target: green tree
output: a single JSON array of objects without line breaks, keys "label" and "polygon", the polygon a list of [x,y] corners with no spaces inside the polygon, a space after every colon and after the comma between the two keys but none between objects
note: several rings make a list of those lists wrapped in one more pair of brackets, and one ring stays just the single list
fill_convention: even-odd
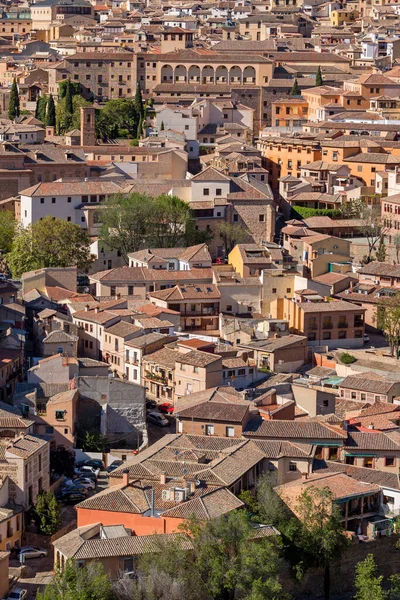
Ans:
[{"label": "green tree", "polygon": [[323,84],[323,80],[322,75],[321,68],[319,65],[316,74],[315,85],[318,86],[322,86]]},{"label": "green tree", "polygon": [[46,119],[47,98],[45,94],[38,96],[36,103],[35,117],[43,123],[45,123]]},{"label": "green tree", "polygon": [[327,488],[308,487],[300,496],[296,507],[294,511],[298,518],[301,526],[293,529],[291,543],[299,549],[306,564],[322,567],[324,574],[323,586],[325,599],[330,599],[330,569],[333,562],[339,559],[348,545],[348,541],[342,528],[341,517],[338,507],[334,502],[332,492]]},{"label": "green tree", "polygon": [[297,78],[295,78],[290,94],[290,96],[297,96],[301,95],[300,89],[298,83]]},{"label": "green tree", "polygon": [[354,596],[354,600],[384,600],[387,598],[387,594],[383,589],[382,585],[383,581],[383,576],[377,576],[377,570],[373,554],[369,554],[364,561],[359,562],[356,567],[355,587],[357,591],[356,595]]},{"label": "green tree", "polygon": [[38,497],[37,502],[34,508],[34,518],[40,533],[46,535],[51,536],[59,530],[61,525],[61,515],[60,506],[55,497],[52,491],[47,492],[42,492]]},{"label": "green tree", "polygon": [[217,225],[215,229],[216,233],[221,239],[223,243],[226,257],[236,245],[242,242],[247,238],[249,234],[247,229],[242,225],[238,223],[232,223],[222,222]]},{"label": "green tree", "polygon": [[400,294],[396,294],[395,296],[385,297],[379,304],[377,308],[377,325],[383,332],[389,344],[392,356],[399,358],[400,338]]},{"label": "green tree", "polygon": [[160,130],[162,131],[166,130],[165,129],[164,121],[161,122]]},{"label": "green tree", "polygon": [[215,600],[232,600],[237,597],[249,600],[279,600],[286,597],[279,582],[279,576],[281,564],[278,541],[264,541],[255,543],[251,541],[253,530],[243,511],[234,511],[220,518],[212,519],[203,527],[195,527],[190,531],[194,541],[195,568],[201,577],[203,583],[202,587],[206,596]]},{"label": "green tree", "polygon": [[11,89],[9,103],[8,114],[9,120],[13,120],[19,117],[20,113],[20,104],[19,93],[16,78],[14,77]]},{"label": "green tree", "polygon": [[109,121],[103,110],[96,109],[95,122],[96,138],[104,142],[111,137],[111,129]]},{"label": "green tree", "polygon": [[107,438],[98,431],[94,430],[87,430],[87,429],[78,433],[79,444],[82,450],[86,452],[104,452],[107,445]]},{"label": "green tree", "polygon": [[376,251],[376,260],[380,262],[385,262],[387,251],[386,245],[384,240],[384,236],[382,235],[379,241],[379,243],[378,247]]},{"label": "green tree", "polygon": [[98,562],[91,562],[86,566],[80,567],[73,561],[67,561],[64,571],[57,571],[49,585],[47,585],[43,591],[37,591],[36,600],[113,600],[110,578],[105,573],[102,564]]},{"label": "green tree", "polygon": [[93,260],[93,255],[89,254],[91,241],[87,232],[78,225],[66,221],[62,219],[54,219],[49,216],[24,229],[19,229],[13,241],[11,251],[7,256],[7,263],[14,277],[18,278],[25,272],[46,267],[60,267],[77,266],[80,271],[86,271]]},{"label": "green tree", "polygon": [[355,362],[356,362],[356,358],[352,355],[346,352],[343,352],[340,357],[340,361],[344,364],[351,364]]},{"label": "green tree", "polygon": [[396,262],[399,263],[400,261],[400,234],[396,234],[394,237],[393,242],[394,247],[395,245],[396,255]]},{"label": "green tree", "polygon": [[108,248],[120,251],[124,260],[128,263],[128,253],[136,251],[144,246],[151,247],[174,247],[180,244],[190,243],[197,239],[194,235],[193,218],[189,205],[175,196],[162,195],[156,198],[142,194],[134,193],[128,196],[120,194],[109,198],[105,203],[101,215],[102,225],[100,231],[100,237]]},{"label": "green tree", "polygon": [[68,477],[72,477],[74,473],[75,459],[75,452],[72,450],[63,446],[58,446],[50,451],[50,469],[51,473],[59,476],[64,475]]},{"label": "green tree", "polygon": [[49,126],[55,127],[56,125],[56,112],[54,100],[52,94],[50,94],[48,99],[47,106],[46,125]]},{"label": "green tree", "polygon": [[68,113],[72,115],[73,111],[73,92],[70,79],[69,80],[68,78],[67,83],[65,98],[65,108]]},{"label": "green tree", "polygon": [[7,210],[3,211],[0,211],[0,252],[7,254],[11,250],[13,241],[15,237],[17,230],[17,222],[12,212]]},{"label": "green tree", "polygon": [[113,138],[118,137],[128,137],[135,138],[137,135],[138,123],[140,115],[137,113],[134,100],[129,99],[114,99],[108,101],[103,109],[102,108],[98,117],[104,119],[108,124],[108,136]]},{"label": "green tree", "polygon": [[135,96],[134,101],[134,107],[136,112],[139,117],[144,118],[145,112],[142,96],[139,80],[137,83]]},{"label": "green tree", "polygon": [[377,245],[381,240],[387,231],[388,229],[384,224],[381,218],[381,214],[380,205],[373,205],[371,206],[364,204],[360,206],[360,211],[358,217],[361,221],[360,232],[366,238],[368,246],[368,253],[366,256],[366,261],[370,263],[372,256],[372,252],[376,250]]}]

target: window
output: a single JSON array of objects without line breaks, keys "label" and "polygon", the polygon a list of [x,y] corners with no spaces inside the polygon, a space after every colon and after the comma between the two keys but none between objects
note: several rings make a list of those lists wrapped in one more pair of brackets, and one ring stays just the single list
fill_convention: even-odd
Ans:
[{"label": "window", "polygon": [[124,558],[124,567],[123,565],[124,572],[132,572],[133,570],[133,557],[128,557],[130,558]]},{"label": "window", "polygon": [[290,462],[289,465],[289,470],[290,472],[294,472],[297,471],[297,463],[293,462]]},{"label": "window", "polygon": [[385,466],[388,467],[394,467],[395,465],[395,458],[393,457],[385,457]]},{"label": "window", "polygon": [[395,502],[395,501],[394,497],[389,497],[391,496],[384,495],[383,498],[383,503],[386,504],[394,504]]},{"label": "window", "polygon": [[259,222],[264,222],[265,218],[265,215],[264,214],[260,214],[259,217]]},{"label": "window", "polygon": [[52,199],[52,203],[56,203],[56,198],[53,197]]},{"label": "window", "polygon": [[133,295],[134,293],[134,287],[132,286],[128,286],[128,295]]},{"label": "window", "polygon": [[226,311],[228,312],[232,312],[232,305],[227,305],[226,307]]},{"label": "window", "polygon": [[65,416],[65,411],[63,410],[56,410],[55,412],[55,416],[56,420],[64,420]]},{"label": "window", "polygon": [[205,196],[209,196],[209,190],[208,188],[204,188],[203,191],[203,195]]},{"label": "window", "polygon": [[277,292],[277,288],[272,288],[272,293],[276,294]]},{"label": "window", "polygon": [[183,431],[183,423],[182,421],[178,421],[178,433],[182,433]]},{"label": "window", "polygon": [[110,294],[111,296],[115,296],[116,294],[116,286],[110,286]]},{"label": "window", "polygon": [[221,196],[222,194],[222,190],[221,188],[217,188],[216,191],[216,196]]},{"label": "window", "polygon": [[44,198],[40,198],[40,203],[43,204],[44,204]]},{"label": "window", "polygon": [[373,468],[373,458],[371,457],[365,457],[363,462],[363,466],[367,468]]},{"label": "window", "polygon": [[357,393],[353,391],[351,393],[351,399],[354,399],[354,401],[357,397]]},{"label": "window", "polygon": [[361,393],[361,401],[366,401],[366,393]]},{"label": "window", "polygon": [[206,435],[214,435],[214,425],[210,424],[207,424],[206,427]]},{"label": "window", "polygon": [[185,366],[182,362],[180,365],[180,369],[181,371],[185,371]]},{"label": "window", "polygon": [[355,463],[355,457],[350,456],[346,456],[345,459],[345,463],[349,465],[354,465]]},{"label": "window", "polygon": [[193,367],[193,372],[196,373],[198,373],[199,372],[199,368],[196,366]]},{"label": "window", "polygon": [[226,437],[234,437],[234,427],[227,426],[226,429]]},{"label": "window", "polygon": [[68,197],[67,200],[68,203],[71,203],[72,199],[71,197]]}]

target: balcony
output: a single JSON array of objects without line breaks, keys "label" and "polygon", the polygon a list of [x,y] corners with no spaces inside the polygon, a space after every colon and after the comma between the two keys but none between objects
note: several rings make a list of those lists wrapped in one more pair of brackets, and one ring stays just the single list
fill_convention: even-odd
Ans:
[{"label": "balcony", "polygon": [[145,378],[159,383],[163,385],[167,385],[168,383],[168,379],[166,378],[151,372],[147,371],[145,371]]},{"label": "balcony", "polygon": [[348,327],[348,323],[346,322],[339,322],[338,325],[338,329],[347,329]]},{"label": "balcony", "polygon": [[318,327],[316,323],[311,323],[309,324],[308,325],[308,330],[314,331],[318,329]]},{"label": "balcony", "polygon": [[354,322],[354,327],[362,327],[364,326],[364,322],[363,320],[355,319]]},{"label": "balcony", "polygon": [[333,324],[330,322],[325,322],[327,323],[323,323],[322,328],[322,329],[326,330],[324,329],[331,329],[333,328]]}]

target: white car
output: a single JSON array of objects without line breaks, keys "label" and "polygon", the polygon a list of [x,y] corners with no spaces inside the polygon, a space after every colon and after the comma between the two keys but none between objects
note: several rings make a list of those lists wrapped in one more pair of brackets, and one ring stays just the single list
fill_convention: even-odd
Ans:
[{"label": "white car", "polygon": [[23,554],[25,558],[25,559],[34,558],[41,558],[46,557],[48,553],[47,550],[34,546],[25,546],[21,548],[19,552],[19,556]]},{"label": "white car", "polygon": [[148,421],[149,421],[161,427],[164,427],[169,425],[170,424],[168,420],[160,413],[156,411],[150,411],[147,416]]},{"label": "white car", "polygon": [[98,477],[100,473],[100,469],[88,465],[84,465],[79,468],[80,469],[75,469],[75,473],[80,476],[85,476],[85,473],[91,474],[93,476],[97,478]]},{"label": "white car", "polygon": [[63,487],[67,488],[71,486],[81,486],[90,491],[95,489],[95,482],[89,478],[80,476],[76,479],[72,480],[66,480]]},{"label": "white car", "polygon": [[28,594],[28,590],[19,587],[17,588],[16,588],[11,592],[10,593],[5,600],[24,600],[26,599]]}]

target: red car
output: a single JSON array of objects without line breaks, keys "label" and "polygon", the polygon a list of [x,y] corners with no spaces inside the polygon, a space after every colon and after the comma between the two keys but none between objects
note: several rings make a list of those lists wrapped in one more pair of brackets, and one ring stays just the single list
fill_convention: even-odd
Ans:
[{"label": "red car", "polygon": [[166,414],[172,414],[174,411],[174,406],[170,403],[166,402],[166,403],[161,404],[157,407],[159,411],[160,412]]}]

